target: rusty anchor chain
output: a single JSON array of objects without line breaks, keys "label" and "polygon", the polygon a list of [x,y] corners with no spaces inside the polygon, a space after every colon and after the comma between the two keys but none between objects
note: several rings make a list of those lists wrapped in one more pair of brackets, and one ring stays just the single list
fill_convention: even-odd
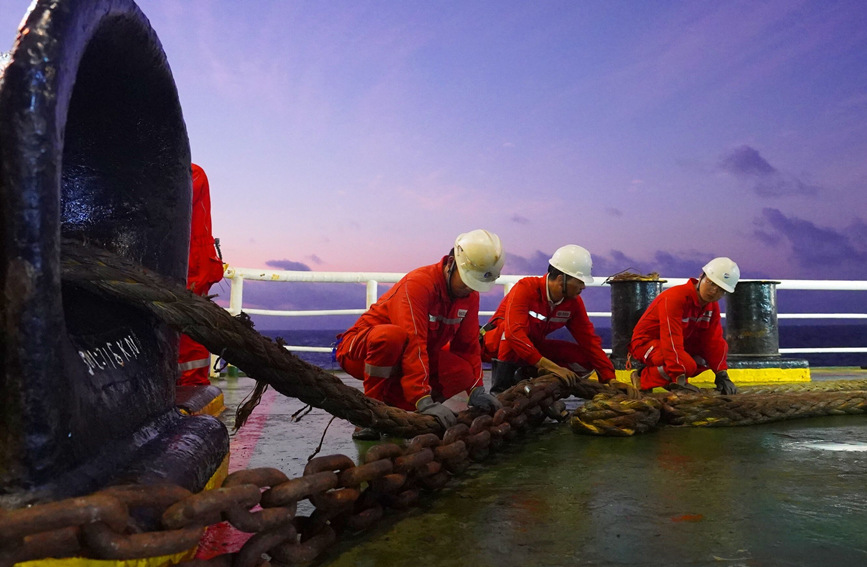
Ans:
[{"label": "rusty anchor chain", "polygon": [[[293,565],[312,561],[330,547],[343,533],[364,531],[375,524],[389,508],[400,510],[413,506],[424,492],[439,490],[473,463],[482,460],[520,434],[552,417],[562,420],[565,415],[560,399],[574,391],[607,391],[608,387],[597,383],[568,383],[549,374],[517,385],[500,395],[505,407],[490,416],[472,408],[458,414],[459,423],[445,431],[442,438],[430,432],[411,438],[404,447],[389,442],[372,446],[358,465],[342,454],[312,458],[300,477],[291,479],[275,468],[248,469],[229,474],[221,488],[193,494],[175,485],[127,486],[111,487],[91,495],[9,511],[0,511],[0,567],[24,561],[54,557],[82,556],[103,559],[131,559],[183,553],[195,547],[207,526],[225,521],[242,532],[254,534],[239,551],[195,563],[252,567],[266,563],[261,555],[266,554],[275,562]],[[161,530],[138,531],[129,511],[142,508],[159,515]],[[309,516],[297,515],[298,503],[307,499],[315,508]]]}]

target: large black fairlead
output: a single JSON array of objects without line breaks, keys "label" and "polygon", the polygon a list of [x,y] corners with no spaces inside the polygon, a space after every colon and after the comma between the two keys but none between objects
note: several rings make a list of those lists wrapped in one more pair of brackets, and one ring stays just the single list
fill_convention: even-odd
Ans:
[{"label": "large black fairlead", "polygon": [[20,29],[7,66],[0,75],[0,206],[2,225],[0,268],[2,335],[0,386],[0,507],[14,507],[30,502],[86,493],[116,480],[168,480],[198,491],[213,473],[228,449],[228,436],[221,422],[209,417],[184,418],[175,408],[174,393],[177,364],[177,334],[163,323],[137,309],[62,285],[60,274],[61,237],[71,237],[102,247],[177,281],[184,282],[189,245],[191,187],[190,150],[176,87],[160,42],[145,16],[131,0],[59,0],[35,2]]}]

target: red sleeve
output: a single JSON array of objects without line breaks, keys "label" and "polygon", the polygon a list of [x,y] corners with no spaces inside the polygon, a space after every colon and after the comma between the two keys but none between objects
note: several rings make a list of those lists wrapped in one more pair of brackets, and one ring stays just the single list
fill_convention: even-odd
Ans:
[{"label": "red sleeve", "polygon": [[727,370],[727,362],[728,346],[723,336],[720,313],[718,306],[714,310],[711,319],[710,325],[706,332],[706,351],[708,366],[715,372],[722,370]]},{"label": "red sleeve", "polygon": [[534,366],[538,363],[542,356],[529,337],[529,315],[535,294],[535,290],[532,285],[532,279],[528,278],[518,282],[509,293],[504,319],[504,338],[512,349],[523,361]]},{"label": "red sleeve", "polygon": [[482,384],[481,350],[479,338],[479,320],[478,316],[479,306],[479,294],[475,292],[470,295],[466,304],[467,312],[455,336],[451,341],[449,347],[450,352],[457,355],[465,360],[470,364],[476,380],[470,389],[483,385]]},{"label": "red sleeve", "polygon": [[580,297],[575,299],[577,304],[567,325],[568,330],[576,341],[587,353],[599,377],[599,381],[605,383],[615,378],[615,372],[612,362],[602,349],[600,337],[595,333],[595,329],[586,312],[583,301]]},{"label": "red sleeve", "polygon": [[221,280],[223,276],[223,264],[217,255],[212,232],[211,205],[208,179],[203,169],[195,164],[191,164],[192,176],[192,202],[190,244],[190,250],[188,260],[187,287],[200,295],[206,295],[213,284]]},{"label": "red sleeve", "polygon": [[408,340],[402,361],[403,367],[403,375],[401,382],[406,399],[414,404],[423,397],[431,393],[429,381],[430,371],[427,347],[429,314],[434,292],[432,286],[410,274],[405,281],[402,289],[397,291],[389,308],[390,319],[392,323],[401,327],[407,332]]},{"label": "red sleeve", "polygon": [[693,358],[684,350],[683,333],[683,319],[685,312],[684,304],[685,299],[681,294],[671,293],[660,297],[660,301],[657,307],[659,320],[660,332],[659,348],[664,358],[666,367],[675,374],[669,377],[673,380],[682,373],[691,376],[695,374],[697,366]]}]

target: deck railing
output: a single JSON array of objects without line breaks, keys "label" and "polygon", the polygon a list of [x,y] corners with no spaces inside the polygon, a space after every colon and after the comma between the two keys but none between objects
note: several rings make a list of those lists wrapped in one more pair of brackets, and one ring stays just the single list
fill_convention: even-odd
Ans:
[{"label": "deck railing", "polygon": [[[228,266],[224,275],[232,283],[228,311],[233,315],[239,315],[242,310],[249,315],[284,317],[298,317],[348,315],[360,315],[378,299],[379,284],[394,284],[406,274],[387,272],[323,272],[301,271],[263,270]],[[333,309],[279,310],[249,308],[243,306],[244,280],[275,282],[340,283],[366,283],[366,303],[363,308]],[[867,291],[867,281],[839,280],[778,280],[777,291],[799,290],[820,291]],[[778,319],[850,320],[857,319],[867,320],[867,313],[777,313]],[[866,347],[779,348],[780,354],[835,353],[867,353]],[[524,275],[502,275],[495,284],[503,287],[504,296]],[[288,350],[300,352],[331,352],[331,346],[316,346],[286,345]],[[685,283],[689,278],[668,278],[663,287],[669,287]],[[611,318],[611,312],[591,311],[587,314],[592,318]],[[587,287],[600,287],[604,285],[604,278],[596,278],[595,282]],[[480,311],[480,319],[492,315],[494,311]]]}]

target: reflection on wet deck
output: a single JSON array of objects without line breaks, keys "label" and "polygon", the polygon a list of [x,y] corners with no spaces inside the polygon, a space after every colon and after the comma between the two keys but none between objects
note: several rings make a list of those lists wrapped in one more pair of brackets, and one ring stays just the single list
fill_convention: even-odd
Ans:
[{"label": "reflection on wet deck", "polygon": [[[546,565],[861,565],[867,561],[867,422],[862,415],[795,420],[748,427],[720,428],[667,428],[650,434],[628,438],[600,438],[575,435],[566,424],[547,424],[509,444],[506,449],[471,467],[442,491],[425,496],[420,507],[404,512],[391,512],[378,526],[362,534],[344,538],[316,564],[325,565]],[[289,417],[304,405],[269,391],[247,427],[232,439],[232,468],[271,466],[297,477],[314,451],[331,416],[317,408],[296,423]],[[351,441],[351,424],[335,419],[326,433],[320,455],[342,453],[356,460],[371,444]],[[230,410],[223,418],[231,425],[231,413],[252,386],[250,379],[217,379]],[[357,387],[360,383],[345,376],[346,383]],[[853,377],[864,378],[863,371],[852,370]],[[458,410],[462,402],[451,401]]]}]

